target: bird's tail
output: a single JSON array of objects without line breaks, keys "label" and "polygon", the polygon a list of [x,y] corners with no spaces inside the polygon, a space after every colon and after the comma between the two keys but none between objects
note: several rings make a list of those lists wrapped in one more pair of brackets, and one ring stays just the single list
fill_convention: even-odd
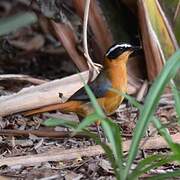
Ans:
[{"label": "bird's tail", "polygon": [[57,110],[61,111],[62,112],[77,112],[79,108],[82,103],[79,101],[80,102],[76,101],[67,101],[69,102],[55,104],[46,106],[32,110],[27,111],[23,113],[26,116],[37,114],[41,113],[46,112]]}]

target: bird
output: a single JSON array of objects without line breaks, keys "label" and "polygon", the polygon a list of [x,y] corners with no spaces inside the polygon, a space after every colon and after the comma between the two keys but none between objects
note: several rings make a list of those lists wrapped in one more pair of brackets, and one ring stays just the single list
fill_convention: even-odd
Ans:
[{"label": "bird", "polygon": [[[91,82],[88,82],[88,85],[91,89],[97,99],[98,102],[104,112],[108,116],[114,113],[122,102],[124,97],[120,95],[115,92],[111,91],[111,88],[118,90],[123,93],[127,93],[127,63],[129,58],[132,53],[139,49],[139,46],[134,46],[128,43],[118,43],[120,44],[115,44],[110,47],[106,52],[103,64],[103,68],[95,80]],[[65,102],[63,103],[59,103],[39,108],[34,110],[27,111],[23,114],[27,116],[56,110],[65,113],[73,112],[82,117],[86,117],[95,111],[93,107],[89,97],[86,92],[84,87],[82,87]]]}]

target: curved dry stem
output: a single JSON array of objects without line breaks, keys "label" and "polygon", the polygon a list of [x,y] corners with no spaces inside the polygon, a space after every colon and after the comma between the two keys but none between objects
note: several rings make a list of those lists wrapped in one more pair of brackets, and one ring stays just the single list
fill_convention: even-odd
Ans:
[{"label": "curved dry stem", "polygon": [[85,3],[84,15],[83,26],[83,41],[84,51],[84,55],[86,58],[90,69],[94,69],[92,70],[95,71],[97,73],[99,73],[99,70],[102,66],[100,64],[94,63],[89,55],[88,49],[87,36],[87,28],[88,20],[89,10],[90,4],[90,0],[86,0]]}]

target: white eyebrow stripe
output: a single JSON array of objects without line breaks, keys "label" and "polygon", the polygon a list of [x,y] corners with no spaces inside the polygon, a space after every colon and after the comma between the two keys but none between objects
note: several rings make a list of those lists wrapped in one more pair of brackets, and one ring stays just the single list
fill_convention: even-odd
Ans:
[{"label": "white eyebrow stripe", "polygon": [[107,56],[113,51],[117,48],[120,47],[126,47],[124,48],[129,47],[133,47],[129,44],[118,44],[114,46],[106,53]]}]

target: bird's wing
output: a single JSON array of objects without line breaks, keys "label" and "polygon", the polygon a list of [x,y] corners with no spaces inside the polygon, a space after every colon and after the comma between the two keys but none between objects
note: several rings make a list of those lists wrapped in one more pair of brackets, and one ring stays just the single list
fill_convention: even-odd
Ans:
[{"label": "bird's wing", "polygon": [[[90,83],[88,83],[88,85],[91,89],[96,97],[97,98],[103,97],[107,91],[108,89],[112,87],[111,84],[110,80],[109,80],[103,70],[94,81]],[[74,94],[70,97],[70,100],[76,100],[89,101],[90,99],[86,92],[85,88],[83,87],[80,89]]]}]

